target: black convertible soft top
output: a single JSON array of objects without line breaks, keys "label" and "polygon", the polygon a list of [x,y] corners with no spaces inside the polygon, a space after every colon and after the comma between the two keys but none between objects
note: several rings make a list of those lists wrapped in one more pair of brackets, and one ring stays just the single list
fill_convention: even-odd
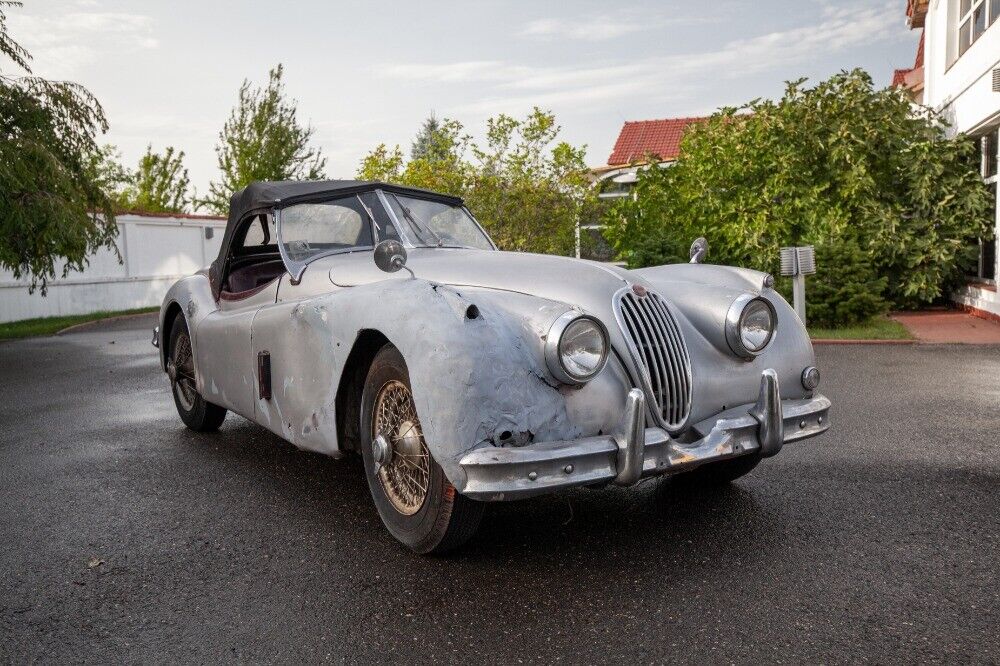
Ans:
[{"label": "black convertible soft top", "polygon": [[227,226],[223,237],[218,256],[209,268],[209,278],[214,297],[218,300],[221,290],[225,263],[229,254],[232,240],[239,225],[248,215],[267,212],[275,208],[280,208],[300,202],[316,201],[381,189],[402,194],[437,200],[453,205],[463,205],[460,198],[420,189],[376,181],[336,180],[321,181],[260,181],[251,183],[231,197]]}]

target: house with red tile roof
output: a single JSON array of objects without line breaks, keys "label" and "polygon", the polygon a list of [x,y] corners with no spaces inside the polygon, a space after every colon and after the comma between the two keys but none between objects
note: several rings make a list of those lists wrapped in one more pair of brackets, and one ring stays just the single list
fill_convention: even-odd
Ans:
[{"label": "house with red tile roof", "polygon": [[631,185],[636,179],[636,171],[649,163],[649,158],[653,158],[659,166],[668,166],[676,161],[680,153],[681,139],[688,128],[707,119],[703,117],[683,117],[652,120],[627,121],[622,128],[606,165],[591,169],[600,186],[602,198],[612,198],[626,195]]}]

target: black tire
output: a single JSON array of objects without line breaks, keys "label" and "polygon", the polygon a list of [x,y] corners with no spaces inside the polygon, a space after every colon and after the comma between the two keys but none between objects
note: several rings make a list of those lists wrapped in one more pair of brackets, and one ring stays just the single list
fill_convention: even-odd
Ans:
[{"label": "black tire", "polygon": [[763,457],[758,453],[745,455],[729,460],[705,464],[689,472],[684,472],[671,478],[676,482],[686,484],[705,486],[722,486],[738,479],[753,471],[761,461]]},{"label": "black tire", "polygon": [[[360,438],[366,476],[375,505],[385,526],[394,537],[415,552],[421,554],[440,554],[460,547],[475,534],[483,514],[483,505],[459,494],[426,448],[412,401],[407,367],[401,354],[392,344],[387,344],[378,352],[368,372],[362,395]],[[402,401],[409,395],[411,411],[406,432],[417,432],[407,446],[419,442],[419,455],[427,464],[420,469],[420,479],[427,481],[422,500],[412,500],[412,505],[403,507],[413,513],[405,513],[396,506],[402,502],[399,494],[390,495],[396,473],[391,465],[403,464],[395,450],[392,461],[381,472],[377,472],[373,448],[376,399],[388,400],[386,391],[395,390]],[[413,453],[402,453],[403,457],[413,457]],[[392,420],[382,416],[382,422]]]},{"label": "black tire", "polygon": [[[205,400],[196,390],[193,383],[194,365],[191,355],[190,334],[185,318],[178,314],[172,326],[167,352],[168,374],[171,381],[171,389],[177,411],[185,425],[192,430],[200,432],[215,431],[222,425],[228,410]],[[183,357],[178,359],[178,353]],[[186,357],[184,347],[186,343]]]}]

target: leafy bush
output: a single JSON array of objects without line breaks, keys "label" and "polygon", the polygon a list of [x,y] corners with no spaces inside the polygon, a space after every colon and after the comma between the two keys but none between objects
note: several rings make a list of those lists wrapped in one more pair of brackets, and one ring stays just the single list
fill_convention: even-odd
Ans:
[{"label": "leafy bush", "polygon": [[[780,101],[754,101],[738,108],[726,108],[688,130],[682,142],[680,156],[674,167],[641,169],[633,197],[620,199],[607,217],[608,236],[620,258],[635,266],[687,259],[687,247],[696,236],[706,236],[711,246],[708,261],[778,272],[780,246],[812,244],[822,249],[814,284],[827,279],[823,274],[839,272],[845,281],[852,273],[828,262],[851,261],[851,267],[870,266],[876,279],[884,279],[884,296],[894,307],[912,307],[935,301],[959,280],[976,255],[977,238],[990,236],[989,194],[977,172],[976,151],[966,138],[948,139],[944,120],[928,109],[916,114],[905,95],[896,89],[877,90],[865,71],[843,72],[809,89],[802,80],[790,83]],[[874,302],[862,306],[859,295],[828,280],[827,286],[807,292],[821,318],[841,311],[836,299],[846,298],[854,303],[843,310],[843,317],[854,317],[853,312],[879,311]]]},{"label": "leafy bush", "polygon": [[585,223],[601,209],[587,178],[584,149],[557,140],[560,129],[553,114],[536,109],[521,121],[502,114],[488,120],[484,144],[474,144],[459,122],[447,119],[425,123],[415,142],[411,160],[407,163],[399,146],[379,145],[364,158],[357,173],[359,179],[393,182],[461,196],[501,249],[569,255],[573,252],[575,223],[579,219]]},{"label": "leafy bush", "polygon": [[[883,296],[886,289],[887,278],[878,276],[869,258],[853,239],[837,239],[815,247],[818,265],[824,266],[824,270],[807,278],[806,299],[806,317],[810,326],[829,328],[862,324],[887,311],[889,305]],[[778,286],[787,299],[791,300],[791,279],[783,279]]]}]

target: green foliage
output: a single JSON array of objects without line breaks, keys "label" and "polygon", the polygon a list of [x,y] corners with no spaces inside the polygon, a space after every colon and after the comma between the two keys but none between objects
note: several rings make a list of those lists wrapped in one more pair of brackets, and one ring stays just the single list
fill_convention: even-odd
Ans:
[{"label": "green foliage", "polygon": [[808,332],[811,338],[815,340],[819,339],[866,340],[908,340],[914,338],[905,326],[897,321],[884,316],[878,316],[862,324],[851,326],[838,326],[834,328],[820,328],[809,325]]},{"label": "green foliage", "polygon": [[100,311],[88,314],[59,316],[28,319],[10,322],[0,323],[0,340],[17,339],[31,337],[52,335],[69,327],[94,321],[137,314],[158,312],[159,307],[151,307],[117,311]]},{"label": "green foliage", "polygon": [[586,217],[597,203],[586,177],[585,147],[578,148],[557,140],[560,131],[553,114],[535,108],[525,119],[519,120],[502,114],[488,120],[485,144],[474,143],[459,122],[446,119],[428,133],[426,121],[415,143],[427,147],[424,156],[405,161],[399,147],[378,146],[364,158],[357,174],[360,179],[394,182],[462,196],[499,247],[510,250],[571,254],[574,245],[573,233],[577,217]]},{"label": "green foliage", "polygon": [[151,144],[140,160],[138,168],[131,176],[129,184],[121,195],[121,206],[128,210],[155,213],[175,213],[184,212],[189,202],[188,194],[189,182],[188,171],[183,166],[184,151],[175,152],[174,147],[167,147],[163,154],[153,153]]},{"label": "green foliage", "polygon": [[443,125],[432,113],[425,121],[411,145],[410,158],[414,160],[422,159],[429,162],[446,161],[452,156],[456,128],[453,124],[446,120]]},{"label": "green foliage", "polygon": [[[838,238],[816,246],[817,265],[824,269],[807,278],[806,318],[810,326],[825,328],[863,324],[878,315],[886,313],[889,305],[884,296],[888,279],[884,276],[878,276],[868,255],[850,238]],[[778,286],[787,300],[791,301],[791,279],[781,279]]]},{"label": "green foliage", "polygon": [[297,117],[297,103],[293,100],[286,100],[282,80],[283,68],[280,64],[269,72],[269,81],[266,88],[255,88],[245,79],[240,89],[238,102],[220,133],[216,150],[221,179],[210,184],[208,197],[196,203],[220,214],[227,214],[231,195],[253,181],[278,180],[313,180],[323,178],[326,160],[321,154],[321,150],[308,146],[315,130],[310,126],[301,126]]},{"label": "green foliage", "polygon": [[95,136],[108,130],[107,121],[101,105],[86,89],[74,83],[49,81],[30,75],[30,55],[7,34],[4,7],[19,7],[20,3],[0,0],[0,61],[6,58],[25,75],[17,76],[0,70],[0,245],[0,267],[11,270],[16,278],[30,275],[32,291],[40,285],[44,295],[48,279],[55,278],[57,261],[63,264],[62,275],[85,268],[88,256],[102,246],[117,252],[114,240],[117,232],[113,202],[100,179],[95,178],[92,167],[101,157]]},{"label": "green foliage", "polygon": [[86,168],[90,178],[113,200],[116,212],[123,210],[122,199],[123,193],[133,180],[133,175],[122,163],[122,156],[117,147],[111,144],[102,145],[88,157]]},{"label": "green foliage", "polygon": [[[877,280],[885,279],[885,297],[896,307],[913,307],[940,298],[975,259],[977,237],[989,237],[988,194],[975,168],[974,152],[967,139],[947,139],[945,121],[928,109],[915,114],[905,95],[896,89],[876,90],[865,71],[843,72],[809,89],[802,80],[790,83],[780,101],[755,100],[739,108],[723,109],[685,134],[680,158],[673,167],[641,170],[633,198],[620,199],[608,216],[608,236],[618,254],[633,266],[686,260],[689,242],[701,234],[710,241],[709,261],[778,272],[780,246],[814,244],[825,256],[818,260],[819,273],[837,271],[828,261],[851,260],[854,271],[840,271],[840,280],[855,282],[851,289],[825,289],[823,299],[854,298],[843,316],[881,309],[873,303],[862,305],[851,293],[873,283],[857,267],[870,265]],[[807,301],[817,302],[821,295],[810,288]],[[837,314],[837,304],[828,302],[826,312]],[[825,279],[814,276],[809,285]]]}]

